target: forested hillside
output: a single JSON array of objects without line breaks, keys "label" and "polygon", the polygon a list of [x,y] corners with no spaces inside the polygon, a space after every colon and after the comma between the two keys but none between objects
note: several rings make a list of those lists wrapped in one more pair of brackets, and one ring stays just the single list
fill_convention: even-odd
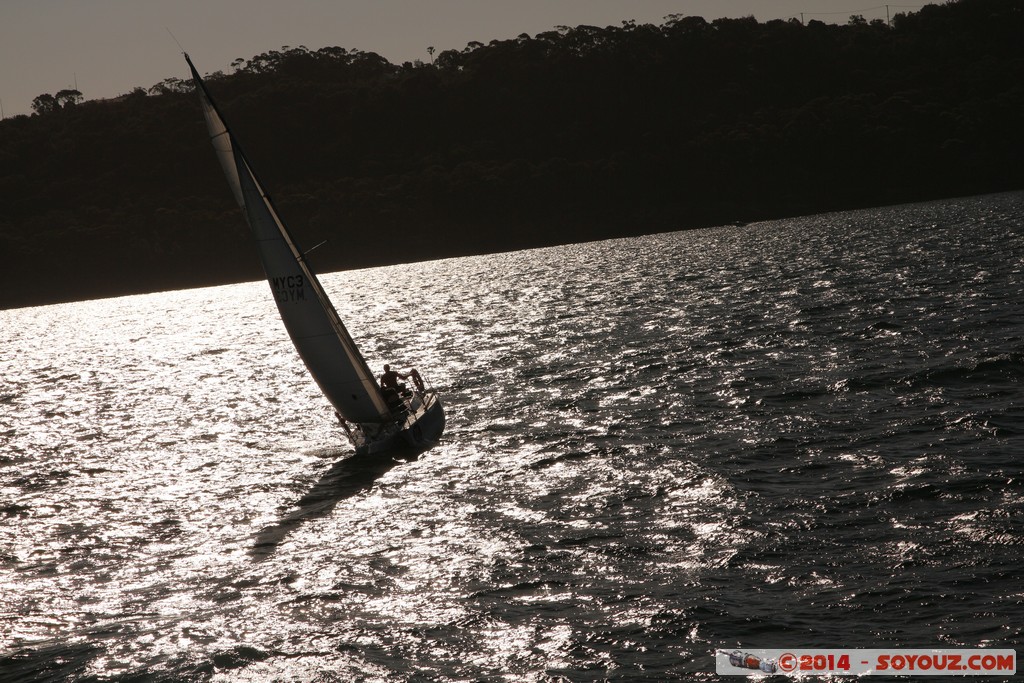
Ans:
[{"label": "forested hillside", "polygon": [[[1016,0],[961,0],[895,16],[891,26],[854,17],[847,25],[671,16],[661,26],[627,23],[607,28],[580,26],[437,53],[432,63],[395,65],[374,54],[335,48],[289,48],[234,63],[234,73],[209,75],[208,85],[299,240],[307,246],[331,239],[313,254],[320,270],[382,264],[1024,187],[1024,4]],[[186,80],[171,79],[112,101],[87,101],[0,122],[0,265],[4,271],[0,307],[259,278],[258,262],[207,138],[197,98]]]}]

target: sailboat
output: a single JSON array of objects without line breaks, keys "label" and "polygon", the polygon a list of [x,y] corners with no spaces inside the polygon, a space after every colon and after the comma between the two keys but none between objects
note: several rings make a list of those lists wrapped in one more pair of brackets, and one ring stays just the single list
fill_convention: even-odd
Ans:
[{"label": "sailboat", "polygon": [[287,332],[309,372],[331,405],[358,455],[390,452],[399,450],[421,452],[438,443],[445,424],[444,410],[435,390],[426,386],[414,368],[409,374],[415,386],[409,390],[403,385],[385,388],[377,382],[302,251],[281,218],[243,151],[225,121],[189,56],[185,54],[202,106],[210,137],[236,201],[243,210],[254,237],[268,282]]}]

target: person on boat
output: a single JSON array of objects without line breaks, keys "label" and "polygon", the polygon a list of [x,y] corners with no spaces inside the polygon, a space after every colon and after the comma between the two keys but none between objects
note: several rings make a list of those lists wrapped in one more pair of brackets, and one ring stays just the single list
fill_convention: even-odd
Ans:
[{"label": "person on boat", "polygon": [[408,376],[391,369],[390,365],[385,364],[384,367],[384,372],[380,377],[380,383],[384,399],[393,414],[401,414],[405,411],[402,395],[407,393],[405,385],[399,382],[399,379],[406,379]]},{"label": "person on boat", "polygon": [[389,364],[385,364],[383,373],[380,377],[380,384],[383,389],[391,389],[397,392],[400,388],[399,379],[405,379],[409,376],[401,374],[394,370],[392,370]]},{"label": "person on boat", "polygon": [[425,386],[422,377],[414,367],[409,370],[408,374],[404,375],[390,369],[389,365],[384,366],[385,371],[380,380],[380,384],[384,390],[393,389],[401,394],[405,386],[399,384],[398,379],[402,379],[411,378],[416,390],[421,395],[425,393]]},{"label": "person on boat", "polygon": [[409,376],[412,380],[416,389],[421,395],[425,393],[425,387],[422,378],[418,372],[415,368],[411,368],[409,372]]}]

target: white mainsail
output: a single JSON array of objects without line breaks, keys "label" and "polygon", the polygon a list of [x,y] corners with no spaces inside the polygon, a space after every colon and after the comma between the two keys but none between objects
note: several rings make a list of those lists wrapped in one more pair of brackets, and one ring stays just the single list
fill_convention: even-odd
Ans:
[{"label": "white mainsail", "polygon": [[236,199],[244,211],[257,243],[263,266],[285,326],[299,354],[324,394],[342,417],[351,422],[362,424],[382,423],[391,419],[391,413],[372,374],[321,285],[274,208],[238,144],[227,127],[190,58],[185,54],[200,98],[212,142]]}]

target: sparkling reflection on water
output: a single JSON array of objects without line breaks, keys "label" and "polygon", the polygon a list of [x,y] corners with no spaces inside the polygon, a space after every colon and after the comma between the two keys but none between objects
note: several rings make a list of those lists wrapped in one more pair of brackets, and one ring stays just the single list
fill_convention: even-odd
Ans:
[{"label": "sparkling reflection on water", "polygon": [[22,676],[220,680],[632,680],[712,678],[715,647],[1015,645],[1021,643],[1022,449],[1022,194],[1012,194],[328,275],[324,282],[374,369],[386,362],[417,365],[443,394],[450,422],[443,445],[411,463],[351,460],[326,406],[285,337],[263,283],[2,312],[0,497],[1,669]]}]

